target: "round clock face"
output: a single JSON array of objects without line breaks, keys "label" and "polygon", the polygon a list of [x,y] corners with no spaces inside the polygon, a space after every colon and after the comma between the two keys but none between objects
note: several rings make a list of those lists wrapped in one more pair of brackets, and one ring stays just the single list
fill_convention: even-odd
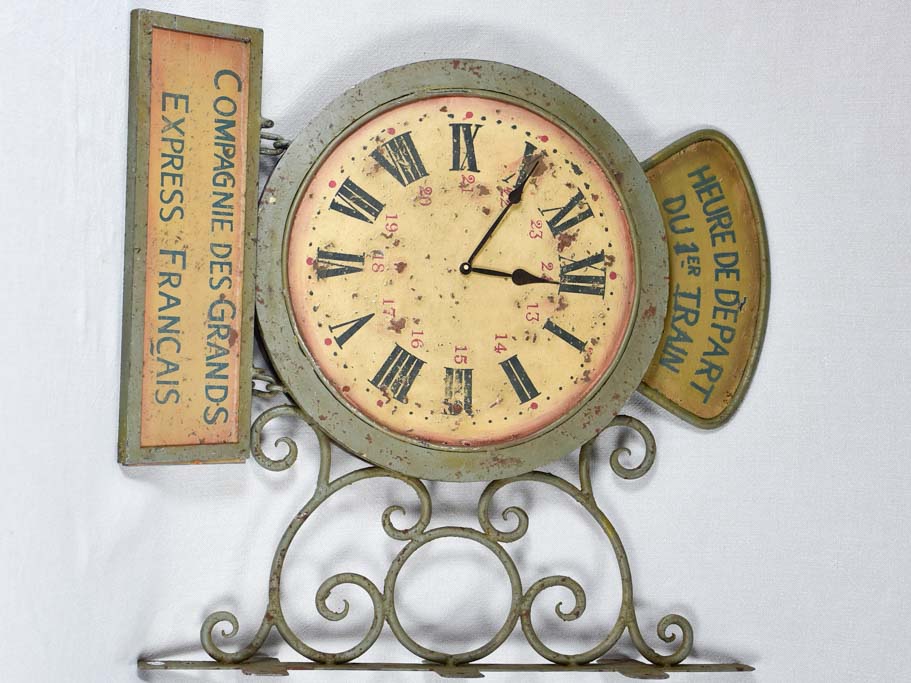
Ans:
[{"label": "round clock face", "polygon": [[326,381],[357,412],[398,436],[445,446],[479,446],[515,442],[545,429],[582,403],[611,368],[626,337],[636,292],[636,267],[628,220],[610,178],[582,143],[562,126],[525,107],[491,97],[435,95],[397,106],[352,128],[337,142],[305,186],[291,222],[287,254],[288,293],[297,330]]},{"label": "round clock face", "polygon": [[639,163],[613,129],[592,109],[551,81],[514,67],[483,61],[443,60],[408,65],[372,77],[333,101],[286,150],[267,183],[260,204],[257,264],[257,317],[269,357],[286,390],[309,418],[348,450],[385,467],[426,479],[483,480],[520,473],[562,456],[605,428],[642,380],[660,337],[667,300],[667,252],[658,207]]}]

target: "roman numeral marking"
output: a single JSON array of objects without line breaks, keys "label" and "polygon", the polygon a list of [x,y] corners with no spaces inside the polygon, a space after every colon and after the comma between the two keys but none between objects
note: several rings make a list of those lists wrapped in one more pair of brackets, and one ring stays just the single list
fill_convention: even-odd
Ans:
[{"label": "roman numeral marking", "polygon": [[[479,124],[450,124],[452,135],[452,165],[451,170],[457,171],[466,170],[474,172],[478,172],[474,141],[478,131],[483,126]],[[463,139],[465,148],[463,155],[462,146]]]},{"label": "roman numeral marking", "polygon": [[[600,296],[604,296],[606,277],[604,263],[604,250],[578,261],[573,260],[560,256],[560,280],[559,293],[580,293]],[[585,274],[580,274],[576,271],[590,271]]]},{"label": "roman numeral marking", "polygon": [[464,412],[472,416],[472,369],[464,368],[454,368],[446,367],[444,385],[445,394],[444,398],[445,412],[451,415],[458,415]]},{"label": "roman numeral marking", "polygon": [[580,352],[585,352],[585,342],[578,338],[568,331],[556,324],[550,319],[548,319],[543,326],[545,330],[550,332],[560,339],[567,343]]},{"label": "roman numeral marking", "polygon": [[334,338],[339,347],[342,348],[346,342],[370,320],[375,316],[371,313],[362,317],[334,325],[329,326],[330,333],[334,333],[336,329],[345,328],[343,332]]},{"label": "roman numeral marking", "polygon": [[419,179],[428,175],[411,137],[411,132],[409,131],[392,138],[372,152],[371,157],[395,178],[403,187]]},{"label": "roman numeral marking", "polygon": [[540,392],[536,388],[521,364],[516,354],[505,361],[498,364],[502,367],[519,399],[520,403],[524,403],[538,396]]},{"label": "roman numeral marking", "polygon": [[382,391],[388,391],[394,399],[402,403],[407,402],[407,394],[425,362],[412,355],[396,343],[393,350],[384,362],[382,366],[370,382],[373,386]]},{"label": "roman numeral marking", "polygon": [[[521,184],[525,179],[532,168],[536,159],[534,155],[538,148],[533,144],[526,141],[524,150],[522,163],[516,179],[515,185]],[[502,179],[503,183],[510,183],[514,174]]]},{"label": "roman numeral marking", "polygon": [[332,201],[329,208],[346,215],[368,223],[373,223],[383,209],[385,205],[372,196],[355,183],[349,177],[344,180]]},{"label": "roman numeral marking", "polygon": [[[318,248],[317,253],[317,280],[359,272],[363,271],[364,258],[363,254],[357,255],[331,251],[326,251],[322,249]],[[359,267],[351,264],[359,264]]]},{"label": "roman numeral marking", "polygon": [[[579,190],[563,207],[539,210],[542,216],[547,212],[557,212],[551,219],[547,220],[547,224],[551,231],[554,237],[583,221],[593,216],[593,212],[591,208],[588,204],[581,190]],[[579,208],[575,214],[570,215],[577,207]]]}]

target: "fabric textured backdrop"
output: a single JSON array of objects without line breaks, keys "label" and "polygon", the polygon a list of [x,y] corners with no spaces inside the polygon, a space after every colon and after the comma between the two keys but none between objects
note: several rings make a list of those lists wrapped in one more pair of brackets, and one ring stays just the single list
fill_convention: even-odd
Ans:
[{"label": "fabric textured backdrop", "polygon": [[[152,9],[261,27],[265,30],[263,110],[289,138],[339,92],[382,69],[420,59],[469,56],[509,62],[549,77],[584,99],[611,121],[641,160],[694,129],[710,125],[726,131],[743,151],[758,188],[768,228],[773,284],[767,339],[755,381],[739,414],[717,433],[699,432],[639,398],[628,409],[652,427],[660,447],[653,471],[640,482],[620,482],[599,466],[595,484],[630,553],[643,631],[653,644],[656,619],[677,610],[692,620],[699,659],[738,659],[758,666],[757,673],[710,680],[896,680],[903,676],[904,627],[909,608],[909,462],[908,261],[911,71],[911,14],[904,3],[734,3],[482,2],[270,3],[149,0]],[[130,2],[5,3],[0,8],[0,133],[2,207],[0,369],[4,467],[0,499],[0,679],[11,681],[136,681],[136,657],[198,656],[198,627],[216,608],[233,610],[241,621],[240,645],[262,618],[271,554],[283,528],[313,489],[315,438],[304,434],[299,464],[280,475],[254,465],[123,470],[116,462]],[[387,490],[366,488],[349,494],[311,522],[319,529],[295,546],[286,586],[289,616],[329,634],[312,637],[314,644],[342,650],[363,634],[366,599],[351,590],[352,617],[340,624],[321,623],[311,606],[316,585],[335,570],[361,571],[378,582],[396,545],[384,537],[378,523]],[[506,609],[503,571],[483,552],[456,542],[433,550],[403,574],[402,621],[423,644],[476,646],[495,632]],[[592,644],[616,605],[615,569],[590,524],[559,507],[556,497],[523,492],[535,525],[522,554],[528,578],[566,570],[589,590],[590,610],[565,637],[550,623],[555,645]],[[438,525],[455,519],[481,489],[439,484]],[[146,675],[149,681],[245,680],[239,673]],[[401,659],[411,656],[386,638],[369,659]],[[509,642],[503,656],[533,660],[520,638]],[[322,674],[328,680],[390,680],[381,675]],[[570,459],[552,469],[569,473]]]}]

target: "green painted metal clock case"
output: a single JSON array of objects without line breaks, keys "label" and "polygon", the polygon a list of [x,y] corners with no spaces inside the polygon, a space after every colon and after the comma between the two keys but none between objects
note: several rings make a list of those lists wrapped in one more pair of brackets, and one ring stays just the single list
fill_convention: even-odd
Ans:
[{"label": "green painted metal clock case", "polygon": [[[660,339],[667,303],[667,249],[663,237],[663,226],[653,193],[639,162],[619,135],[597,112],[560,86],[536,74],[497,62],[466,60],[435,60],[406,65],[373,76],[336,98],[303,131],[288,148],[273,171],[260,202],[256,292],[258,320],[266,351],[279,377],[302,410],[340,445],[373,463],[412,476],[429,479],[469,481],[498,479],[526,472],[569,453],[606,427],[640,384]],[[295,324],[288,293],[287,250],[292,219],[304,189],[323,159],[346,134],[377,115],[399,105],[437,95],[471,95],[493,98],[523,106],[571,132],[587,149],[610,178],[628,220],[636,268],[636,291],[629,325],[614,364],[582,403],[542,430],[520,441],[484,447],[452,447],[423,442],[395,434],[358,412],[329,383],[309,353]]]}]

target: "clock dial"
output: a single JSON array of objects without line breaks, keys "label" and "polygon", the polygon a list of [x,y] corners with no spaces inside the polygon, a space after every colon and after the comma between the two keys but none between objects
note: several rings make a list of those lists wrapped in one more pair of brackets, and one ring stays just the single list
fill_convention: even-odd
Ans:
[{"label": "clock dial", "polygon": [[291,217],[286,256],[287,290],[296,331],[327,386],[368,420],[401,437],[435,445],[471,447],[508,444],[529,438],[573,413],[612,368],[627,338],[637,291],[635,258],[628,220],[611,179],[576,136],[544,116],[511,102],[478,95],[432,96],[393,107],[349,129],[322,158],[301,191]]}]

